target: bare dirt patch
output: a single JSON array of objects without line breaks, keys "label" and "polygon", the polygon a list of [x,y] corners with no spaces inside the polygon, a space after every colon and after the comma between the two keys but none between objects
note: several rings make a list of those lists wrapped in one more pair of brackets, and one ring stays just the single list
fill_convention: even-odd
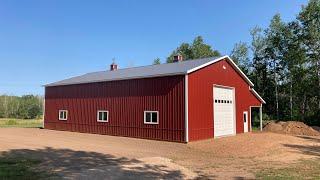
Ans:
[{"label": "bare dirt patch", "polygon": [[210,179],[255,178],[255,172],[265,168],[284,167],[303,159],[307,159],[320,158],[320,137],[296,136],[291,136],[282,134],[268,133],[248,133],[230,137],[194,142],[187,144],[155,141],[121,137],[66,132],[37,129],[26,129],[13,128],[9,129],[0,129],[0,151],[3,156],[24,156],[30,158],[36,158],[42,160],[41,168],[48,171],[54,172],[65,178],[74,179],[99,179],[107,177],[114,179],[124,178],[129,179],[184,179],[203,178]]}]

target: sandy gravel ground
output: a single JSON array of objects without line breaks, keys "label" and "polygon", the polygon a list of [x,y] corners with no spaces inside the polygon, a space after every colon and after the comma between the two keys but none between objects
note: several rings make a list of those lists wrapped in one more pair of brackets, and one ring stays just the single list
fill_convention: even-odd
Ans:
[{"label": "sandy gravel ground", "polygon": [[320,158],[320,137],[311,137],[293,136],[270,133],[248,133],[235,136],[194,142],[186,144],[156,141],[131,138],[57,131],[38,129],[4,128],[0,130],[0,151],[2,155],[7,156],[11,155],[42,159],[43,161],[40,168],[54,172],[67,179],[186,179],[255,179],[254,172],[267,167],[284,166],[302,159],[315,158]]}]

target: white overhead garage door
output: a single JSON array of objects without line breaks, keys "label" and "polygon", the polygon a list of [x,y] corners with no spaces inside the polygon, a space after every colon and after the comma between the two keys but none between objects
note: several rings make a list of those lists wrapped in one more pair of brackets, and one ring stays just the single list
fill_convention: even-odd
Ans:
[{"label": "white overhead garage door", "polygon": [[213,93],[214,99],[214,106],[213,104],[214,112],[214,137],[225,136],[231,135],[235,134],[235,126],[234,99],[234,92],[233,94],[234,89],[228,88],[218,87],[214,87]]}]

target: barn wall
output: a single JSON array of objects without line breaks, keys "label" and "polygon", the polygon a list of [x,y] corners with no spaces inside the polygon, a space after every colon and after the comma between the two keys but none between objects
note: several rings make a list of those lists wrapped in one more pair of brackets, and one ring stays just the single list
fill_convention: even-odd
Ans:
[{"label": "barn wall", "polygon": [[[227,60],[223,60],[191,73],[188,77],[188,106],[189,136],[190,141],[210,138],[214,138],[213,117],[213,84],[235,87],[236,109],[236,133],[241,133],[244,131],[243,122],[243,111],[248,111],[248,115],[250,118],[250,106],[260,106],[261,103],[259,101],[252,93],[249,89],[249,85],[239,74],[232,66]],[[250,124],[251,119],[249,118],[248,128],[250,131]],[[226,69],[223,68],[224,65]]]},{"label": "barn wall", "polygon": [[[185,125],[184,84],[184,76],[170,76],[166,77],[127,80],[86,84],[72,85],[53,87],[47,87],[45,95],[45,128],[49,129],[102,134],[142,138],[162,140],[184,142],[185,141],[184,130]],[[144,110],[154,110],[159,111],[159,125],[150,125],[144,124]],[[109,110],[109,122],[105,123],[101,122],[97,122],[97,110]],[[68,121],[58,121],[58,111],[63,109],[68,110]]]}]

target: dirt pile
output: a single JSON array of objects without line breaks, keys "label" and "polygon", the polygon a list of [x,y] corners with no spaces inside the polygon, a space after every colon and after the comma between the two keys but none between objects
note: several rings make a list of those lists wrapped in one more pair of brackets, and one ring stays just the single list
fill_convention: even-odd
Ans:
[{"label": "dirt pile", "polygon": [[295,121],[281,122],[281,121],[277,123],[275,122],[271,122],[266,125],[263,130],[265,131],[272,132],[287,134],[296,135],[316,136],[320,136],[320,132],[311,127],[307,125],[302,122]]},{"label": "dirt pile", "polygon": [[318,126],[312,126],[313,129],[319,131],[320,133],[320,127]]}]

